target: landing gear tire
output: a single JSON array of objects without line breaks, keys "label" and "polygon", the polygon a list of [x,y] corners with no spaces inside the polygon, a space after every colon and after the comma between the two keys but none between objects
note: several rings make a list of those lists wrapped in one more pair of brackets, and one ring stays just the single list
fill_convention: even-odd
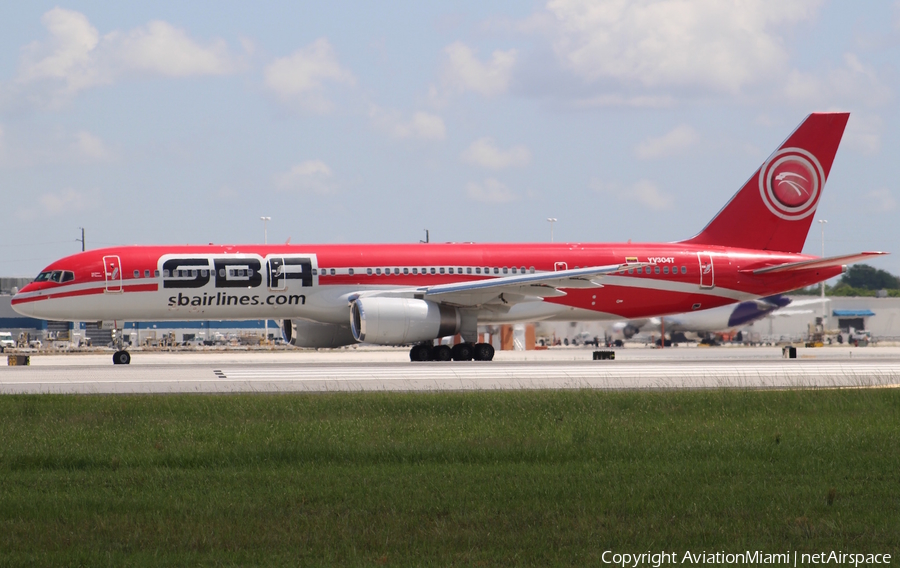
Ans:
[{"label": "landing gear tire", "polygon": [[433,347],[431,351],[431,359],[435,361],[450,361],[452,357],[452,351],[450,347],[446,345],[439,345]]},{"label": "landing gear tire", "polygon": [[461,343],[454,346],[451,350],[451,356],[454,361],[469,361],[473,359],[474,346],[469,343]]},{"label": "landing gear tire", "polygon": [[414,345],[410,350],[410,360],[416,362],[423,362],[431,360],[431,346],[425,345]]},{"label": "landing gear tire", "polygon": [[474,349],[473,356],[476,361],[492,361],[494,354],[494,348],[490,344],[484,343],[475,344]]},{"label": "landing gear tire", "polygon": [[116,364],[126,365],[130,364],[131,357],[129,353],[125,350],[121,350],[116,352],[113,356],[113,363]]}]

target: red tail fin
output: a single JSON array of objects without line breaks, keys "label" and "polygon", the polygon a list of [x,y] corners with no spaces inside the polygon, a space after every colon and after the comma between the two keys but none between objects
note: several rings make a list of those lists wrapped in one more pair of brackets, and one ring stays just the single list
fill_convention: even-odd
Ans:
[{"label": "red tail fin", "polygon": [[800,125],[698,235],[684,242],[693,244],[726,246],[797,253],[802,251],[820,197],[849,117],[849,113],[812,113]]}]

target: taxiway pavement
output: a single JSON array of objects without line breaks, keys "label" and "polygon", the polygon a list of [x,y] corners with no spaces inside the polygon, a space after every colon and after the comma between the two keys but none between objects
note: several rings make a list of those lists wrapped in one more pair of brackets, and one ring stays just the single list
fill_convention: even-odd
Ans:
[{"label": "taxiway pavement", "polygon": [[830,388],[843,387],[895,387],[900,385],[900,347],[887,347],[798,349],[798,359],[782,359],[780,348],[683,348],[664,349],[618,349],[614,361],[593,361],[591,349],[557,349],[523,352],[498,352],[493,362],[448,362],[410,363],[406,349],[369,349],[325,351],[230,351],[154,353],[132,352],[132,365],[112,365],[112,353],[33,355],[29,367],[0,367],[0,393],[69,393],[92,394],[375,391],[410,391],[532,389]]}]

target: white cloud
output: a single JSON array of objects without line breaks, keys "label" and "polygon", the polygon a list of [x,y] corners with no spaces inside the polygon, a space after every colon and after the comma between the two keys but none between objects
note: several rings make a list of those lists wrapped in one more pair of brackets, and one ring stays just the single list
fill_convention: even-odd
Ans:
[{"label": "white cloud", "polygon": [[198,75],[220,75],[232,73],[237,69],[236,61],[229,55],[226,43],[219,39],[206,46],[201,46],[189,38],[184,30],[179,29],[163,21],[152,21],[145,26],[126,33],[114,32],[104,37],[104,42],[115,46],[115,59],[124,69],[148,72],[166,76],[179,77]]},{"label": "white cloud", "polygon": [[186,32],[162,21],[152,21],[145,26],[128,32],[114,31],[102,37],[84,14],[57,7],[45,13],[40,19],[50,35],[46,40],[34,42],[24,47],[15,84],[21,89],[33,89],[26,94],[37,102],[57,107],[82,90],[99,85],[112,83],[119,76],[129,73],[146,73],[165,76],[218,75],[235,72],[239,67],[237,60],[231,57],[223,40],[217,40],[204,46],[189,38]]},{"label": "white cloud", "polygon": [[697,142],[698,136],[695,130],[687,125],[679,125],[665,135],[658,137],[652,137],[642,142],[635,148],[635,152],[638,157],[644,159],[650,159],[674,155],[682,152]]},{"label": "white cloud", "polygon": [[507,150],[503,150],[497,147],[493,138],[485,137],[475,141],[460,155],[464,161],[483,167],[497,170],[515,166],[525,166],[531,161],[531,153],[524,145],[515,146]]},{"label": "white cloud", "polygon": [[77,155],[85,159],[92,160],[105,160],[110,158],[111,154],[101,139],[87,131],[80,131],[76,136],[76,140],[73,146]]},{"label": "white cloud", "polygon": [[843,65],[835,67],[820,75],[794,70],[788,75],[784,90],[785,94],[790,100],[808,105],[823,105],[841,102],[857,105],[860,101],[872,106],[882,105],[891,99],[891,89],[881,81],[873,67],[862,63],[855,54],[847,53],[843,57]]},{"label": "white cloud", "polygon": [[476,201],[488,203],[504,203],[513,201],[518,198],[505,184],[493,178],[488,178],[481,182],[472,182],[466,185],[466,189],[468,197]]},{"label": "white cloud", "polygon": [[295,165],[287,172],[275,175],[275,184],[278,189],[285,190],[293,190],[318,193],[322,194],[331,193],[334,189],[331,179],[332,171],[322,160],[308,160]]},{"label": "white cloud", "polygon": [[864,154],[874,154],[880,151],[881,145],[881,135],[883,128],[883,121],[880,116],[859,112],[852,112],[849,119],[844,135],[844,139],[848,146]]},{"label": "white cloud", "polygon": [[97,84],[111,82],[111,77],[99,70],[94,53],[100,41],[98,32],[83,14],[57,7],[45,13],[40,19],[51,36],[44,42],[33,42],[24,48],[22,60],[16,82],[20,84],[27,84],[42,80],[53,80],[62,82],[61,94],[69,95]]},{"label": "white cloud", "polygon": [[870,201],[873,209],[881,213],[890,212],[894,211],[897,206],[897,202],[890,191],[886,188],[880,188],[882,189],[873,190],[867,193],[867,197]]},{"label": "white cloud", "polygon": [[453,91],[462,92],[472,91],[485,96],[491,96],[503,93],[508,89],[513,68],[517,58],[517,51],[513,49],[506,51],[495,50],[488,62],[484,63],[477,58],[475,51],[461,42],[456,42],[443,49],[447,59],[445,64],[442,79],[444,86]]},{"label": "white cloud", "polygon": [[369,115],[372,121],[377,127],[388,132],[392,136],[398,138],[413,138],[431,140],[443,140],[447,134],[443,119],[437,115],[421,111],[415,112],[409,120],[405,120],[398,111],[387,111],[375,105],[371,105]]},{"label": "white cloud", "polygon": [[666,95],[655,96],[651,95],[639,96],[627,96],[615,94],[605,94],[592,97],[577,99],[572,104],[577,108],[589,108],[618,106],[622,106],[636,108],[664,108],[673,106],[675,102],[674,96]]},{"label": "white cloud", "polygon": [[37,201],[39,207],[18,209],[17,216],[22,220],[31,220],[83,211],[94,208],[99,201],[98,190],[94,190],[87,192],[78,191],[71,188],[67,188],[55,193],[47,193],[40,196]]},{"label": "white cloud", "polygon": [[557,18],[553,37],[553,50],[565,66],[578,76],[588,81],[610,80],[639,87],[702,87],[733,94],[745,86],[784,70],[787,66],[788,54],[776,30],[777,26],[793,24],[812,17],[821,0],[800,0],[786,4],[780,0],[751,0],[740,2],[722,2],[718,0],[613,0],[605,2],[586,0],[551,0],[546,7]]},{"label": "white cloud", "polygon": [[320,38],[308,46],[298,50],[288,57],[280,58],[267,65],[264,71],[265,85],[285,101],[296,101],[309,110],[320,112],[325,112],[331,108],[332,104],[324,95],[325,82],[332,82],[353,86],[356,81],[354,76],[339,63],[331,45],[326,38]]},{"label": "white cloud", "polygon": [[623,186],[617,183],[606,183],[595,179],[590,184],[591,188],[600,193],[613,196],[622,201],[633,201],[653,210],[664,210],[671,209],[674,204],[674,197],[664,193],[651,181],[644,179],[638,181],[629,187]]}]

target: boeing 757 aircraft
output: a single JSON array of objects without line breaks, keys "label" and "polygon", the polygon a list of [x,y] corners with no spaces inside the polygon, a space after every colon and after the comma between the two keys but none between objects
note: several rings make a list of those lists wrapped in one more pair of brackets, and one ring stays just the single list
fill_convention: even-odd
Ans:
[{"label": "boeing 757 aircraft", "polygon": [[[263,245],[125,246],[83,252],[52,263],[12,299],[13,308],[23,315],[54,320],[87,321],[227,320],[280,319],[285,339],[299,347],[337,347],[360,342],[389,345],[409,344],[411,360],[492,360],[493,347],[476,341],[478,323],[635,319],[700,310],[768,296],[814,284],[841,274],[843,265],[883,253],[869,252],[823,259],[800,254],[849,116],[845,113],[810,114],[698,235],[686,240],[666,243],[616,243]],[[432,346],[434,339],[461,333],[463,344]],[[120,349],[112,359],[118,364],[130,363],[130,353]]]}]

